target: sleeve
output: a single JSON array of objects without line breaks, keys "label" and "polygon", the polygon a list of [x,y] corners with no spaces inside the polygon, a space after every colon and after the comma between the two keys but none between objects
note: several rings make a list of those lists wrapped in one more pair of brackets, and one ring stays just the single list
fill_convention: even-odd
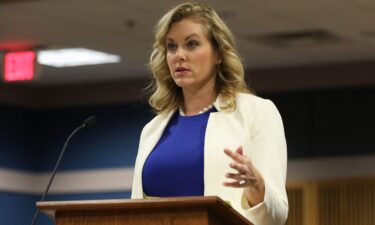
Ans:
[{"label": "sleeve", "polygon": [[275,105],[269,100],[264,100],[260,103],[251,126],[251,143],[249,154],[253,164],[261,174],[263,176],[265,183],[265,192],[264,201],[255,206],[250,207],[244,193],[243,193],[241,201],[242,206],[249,217],[251,217],[255,225],[283,225],[286,221],[288,213],[288,201],[285,187],[287,167],[287,149],[283,125],[281,117]]}]

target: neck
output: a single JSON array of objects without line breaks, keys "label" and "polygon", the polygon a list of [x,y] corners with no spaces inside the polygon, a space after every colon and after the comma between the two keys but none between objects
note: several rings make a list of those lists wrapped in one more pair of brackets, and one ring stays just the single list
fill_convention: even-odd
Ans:
[{"label": "neck", "polygon": [[212,89],[204,89],[197,91],[193,91],[183,90],[184,100],[184,105],[183,107],[185,115],[189,116],[190,115],[195,115],[199,113],[200,111],[214,102],[216,98],[217,94],[215,88],[210,88]]}]

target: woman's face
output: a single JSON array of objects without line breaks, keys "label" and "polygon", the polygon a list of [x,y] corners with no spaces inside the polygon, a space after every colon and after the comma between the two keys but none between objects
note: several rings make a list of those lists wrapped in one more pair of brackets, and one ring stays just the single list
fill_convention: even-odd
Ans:
[{"label": "woman's face", "polygon": [[191,19],[186,19],[173,24],[166,36],[166,56],[169,69],[173,79],[178,86],[184,89],[199,90],[203,88],[214,88],[215,85],[216,73],[215,69],[218,62],[218,55],[205,34],[203,25]]}]

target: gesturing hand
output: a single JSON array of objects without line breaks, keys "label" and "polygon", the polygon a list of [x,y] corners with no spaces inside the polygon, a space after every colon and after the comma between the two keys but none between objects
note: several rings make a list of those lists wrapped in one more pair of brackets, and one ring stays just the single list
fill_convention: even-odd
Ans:
[{"label": "gesturing hand", "polygon": [[261,202],[263,202],[264,198],[265,190],[264,180],[262,176],[258,171],[253,165],[249,157],[243,154],[243,148],[239,146],[235,152],[227,148],[224,149],[224,153],[234,160],[234,162],[231,162],[229,166],[238,173],[227,173],[225,176],[233,181],[223,183],[224,186],[240,188],[245,188],[246,197],[251,207]]}]

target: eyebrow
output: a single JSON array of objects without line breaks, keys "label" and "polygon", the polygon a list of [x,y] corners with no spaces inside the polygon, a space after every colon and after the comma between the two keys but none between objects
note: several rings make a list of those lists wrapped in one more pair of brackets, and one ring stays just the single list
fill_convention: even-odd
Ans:
[{"label": "eyebrow", "polygon": [[[195,33],[194,33],[190,35],[185,38],[185,40],[191,39],[190,38],[195,36],[199,37],[199,35]],[[173,42],[175,41],[171,38],[166,37],[166,40],[173,41]]]}]

